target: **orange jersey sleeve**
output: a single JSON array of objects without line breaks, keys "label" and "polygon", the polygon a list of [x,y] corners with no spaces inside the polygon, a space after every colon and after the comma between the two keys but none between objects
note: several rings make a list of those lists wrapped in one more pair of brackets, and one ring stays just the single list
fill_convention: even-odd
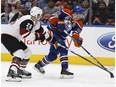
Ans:
[{"label": "orange jersey sleeve", "polygon": [[82,29],[83,27],[83,22],[80,20],[77,21],[78,26]]},{"label": "orange jersey sleeve", "polygon": [[50,17],[50,19],[49,20],[51,24],[56,25],[59,20],[59,18],[55,16],[56,17]]}]

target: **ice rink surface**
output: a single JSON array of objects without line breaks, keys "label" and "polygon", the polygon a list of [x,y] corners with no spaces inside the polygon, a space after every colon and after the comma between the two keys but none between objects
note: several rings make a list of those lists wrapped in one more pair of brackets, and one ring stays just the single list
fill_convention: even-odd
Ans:
[{"label": "ice rink surface", "polygon": [[[10,62],[1,62],[1,87],[115,87],[115,78],[110,78],[110,77],[109,73],[106,72],[101,69],[100,69],[95,66],[91,66],[69,65],[69,67],[70,71],[74,73],[74,78],[72,79],[60,79],[60,73],[61,69],[60,64],[50,64],[45,67],[44,67],[46,72],[45,75],[43,75],[33,69],[33,67],[35,63],[29,63],[26,69],[30,71],[31,73],[32,71],[32,78],[30,79],[22,79],[22,82],[7,82],[5,81],[9,66],[10,66]],[[114,70],[111,71],[114,73]]]}]

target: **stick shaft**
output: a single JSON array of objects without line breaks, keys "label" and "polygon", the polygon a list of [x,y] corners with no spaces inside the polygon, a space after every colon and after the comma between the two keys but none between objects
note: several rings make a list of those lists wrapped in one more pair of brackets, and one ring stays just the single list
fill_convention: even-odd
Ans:
[{"label": "stick shaft", "polygon": [[[89,52],[81,45],[81,48],[87,52],[93,59],[105,69],[108,69],[104,67],[93,55]],[[76,40],[69,34],[65,31],[65,32],[72,40],[76,42]]]},{"label": "stick shaft", "polygon": [[81,45],[82,49],[84,49],[92,58],[104,68],[105,68],[93,55],[82,46]]},{"label": "stick shaft", "polygon": [[78,56],[92,64],[98,67],[107,72],[111,75],[112,74],[113,76],[113,73],[109,71],[105,68],[103,68],[103,67],[98,65],[94,63],[88,59],[78,54],[71,50],[67,47],[60,44],[59,45],[72,53]]}]

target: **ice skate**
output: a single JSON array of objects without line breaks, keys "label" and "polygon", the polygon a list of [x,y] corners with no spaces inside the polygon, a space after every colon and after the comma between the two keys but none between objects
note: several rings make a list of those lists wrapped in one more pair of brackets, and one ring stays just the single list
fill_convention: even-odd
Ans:
[{"label": "ice skate", "polygon": [[23,77],[21,78],[32,78],[32,74],[28,71],[24,70],[26,69],[22,70],[20,69],[18,70],[19,74]]},{"label": "ice skate", "polygon": [[11,82],[21,82],[22,80],[22,76],[20,76],[18,72],[16,73],[17,72],[11,69],[9,69],[9,70],[6,81]]},{"label": "ice skate", "polygon": [[34,69],[38,71],[42,74],[45,74],[45,71],[43,67],[40,67],[40,65],[38,63],[34,65]]},{"label": "ice skate", "polygon": [[62,69],[60,78],[63,79],[69,79],[74,78],[74,74],[70,72],[66,69]]}]

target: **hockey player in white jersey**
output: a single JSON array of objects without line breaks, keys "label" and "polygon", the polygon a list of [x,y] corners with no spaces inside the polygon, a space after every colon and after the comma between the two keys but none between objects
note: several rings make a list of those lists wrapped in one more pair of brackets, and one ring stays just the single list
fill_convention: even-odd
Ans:
[{"label": "hockey player in white jersey", "polygon": [[9,52],[13,57],[12,62],[9,68],[9,70],[7,76],[7,80],[5,81],[21,81],[23,77],[27,78],[31,78],[31,73],[25,70],[26,67],[29,60],[31,54],[31,50],[24,44],[22,40],[25,38],[26,39],[34,41],[39,40],[44,41],[45,38],[44,34],[45,35],[44,29],[41,27],[40,22],[41,21],[39,21],[41,17],[43,12],[42,11],[41,9],[37,7],[33,7],[30,12],[30,15],[27,15],[23,16],[15,21],[13,24],[13,22],[7,26],[10,26],[6,29],[2,29],[1,40],[2,43]]}]

